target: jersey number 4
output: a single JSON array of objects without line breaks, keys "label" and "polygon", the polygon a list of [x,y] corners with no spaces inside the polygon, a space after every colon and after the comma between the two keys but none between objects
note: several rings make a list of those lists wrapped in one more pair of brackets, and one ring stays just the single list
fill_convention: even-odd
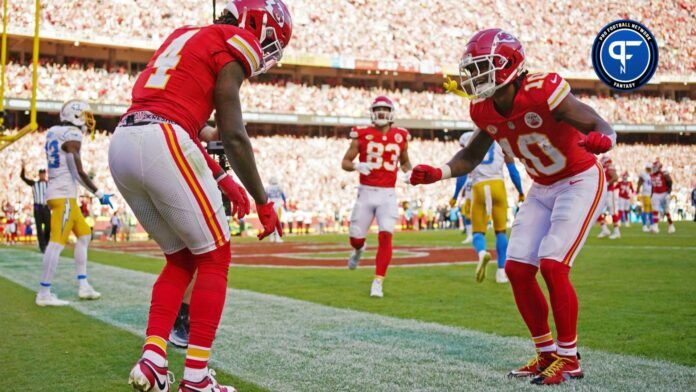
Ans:
[{"label": "jersey number 4", "polygon": [[[367,161],[373,170],[383,168],[388,171],[396,171],[401,150],[397,144],[388,144],[384,145],[380,143],[370,142],[367,146]],[[384,152],[391,153],[390,157],[385,160]]]},{"label": "jersey number 4", "polygon": [[166,86],[170,76],[167,72],[176,68],[181,58],[180,53],[188,40],[200,30],[196,29],[186,32],[175,39],[158,55],[153,65],[154,70],[147,80],[145,87],[148,88],[164,89]]}]

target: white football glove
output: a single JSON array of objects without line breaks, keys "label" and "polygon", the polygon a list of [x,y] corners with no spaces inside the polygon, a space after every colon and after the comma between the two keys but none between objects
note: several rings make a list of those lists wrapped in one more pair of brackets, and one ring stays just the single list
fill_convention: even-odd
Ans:
[{"label": "white football glove", "polygon": [[402,178],[403,182],[407,185],[411,185],[410,183],[410,179],[412,172],[413,171],[409,171],[405,173],[404,174]]},{"label": "white football glove", "polygon": [[355,170],[364,175],[368,175],[370,174],[372,169],[371,167],[368,163],[364,162],[355,162],[353,166],[354,170]]}]

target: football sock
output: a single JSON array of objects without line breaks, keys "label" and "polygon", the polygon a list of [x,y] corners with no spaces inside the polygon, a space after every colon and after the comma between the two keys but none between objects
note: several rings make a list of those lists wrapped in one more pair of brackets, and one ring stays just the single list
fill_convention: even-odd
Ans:
[{"label": "football sock", "polygon": [[504,268],[505,264],[508,244],[508,240],[507,236],[505,232],[496,233],[496,244],[497,260],[498,268]]},{"label": "football sock", "polygon": [[376,275],[381,277],[385,276],[392,257],[393,250],[392,245],[392,233],[384,231],[380,231],[378,235],[378,247],[376,255]]},{"label": "football sock", "polygon": [[142,358],[147,359],[153,362],[156,366],[163,367],[166,365],[166,354],[167,342],[164,338],[157,336],[148,336],[145,341],[143,348]]},{"label": "football sock", "polygon": [[350,237],[350,245],[355,249],[360,249],[364,246],[365,242],[365,238],[358,238]]},{"label": "football sock", "polygon": [[43,256],[43,270],[40,283],[41,283],[39,294],[46,294],[50,292],[51,283],[55,273],[56,267],[58,265],[60,254],[65,246],[55,242],[49,242],[49,243]]},{"label": "football sock", "polygon": [[619,224],[620,218],[618,212],[617,214],[613,214],[612,217],[613,225],[615,228],[619,226]]},{"label": "football sock", "polygon": [[570,267],[558,261],[547,259],[541,259],[541,272],[549,291],[550,300],[557,332],[558,350],[558,355],[569,356],[573,356],[577,354],[576,343],[577,333],[578,301],[575,291],[569,279]]},{"label": "football sock", "polygon": [[539,285],[536,279],[537,267],[533,265],[519,262],[511,260],[507,260],[505,270],[513,290],[513,294],[519,311],[531,334],[535,346],[538,351],[556,351],[556,347],[548,323],[548,305]]},{"label": "football sock", "polygon": [[653,211],[652,216],[652,223],[658,223],[660,219],[659,218],[659,212],[657,211]]},{"label": "football sock", "polygon": [[159,276],[153,287],[149,317],[146,336],[154,336],[166,339],[169,335],[181,304],[184,293],[188,285],[191,280],[196,267],[194,257],[188,249],[185,248],[174,253],[166,255],[166,264]]},{"label": "football sock", "polygon": [[74,250],[74,256],[76,269],[76,273],[77,277],[80,287],[87,286],[87,275],[86,271],[87,265],[87,255],[88,245],[91,239],[91,235],[86,235],[78,238],[75,245]]},{"label": "football sock", "polygon": [[227,242],[215,250],[199,255],[194,255],[197,276],[193,288],[189,310],[190,316],[190,332],[189,345],[185,365],[189,377],[185,376],[188,380],[199,381],[202,377],[197,376],[204,373],[207,366],[210,349],[214,340],[226,299],[229,264],[231,259],[230,244]]},{"label": "football sock", "polygon": [[473,241],[472,239],[473,246],[477,253],[477,254],[481,252],[486,250],[486,243],[484,234],[479,232],[475,232],[474,234],[473,232]]},{"label": "football sock", "polygon": [[667,219],[668,224],[671,225],[673,222],[671,216],[671,214],[670,213],[666,213],[665,215]]},{"label": "football sock", "polygon": [[198,382],[208,375],[207,365],[210,355],[210,347],[203,347],[189,344],[186,354],[184,374],[183,378],[187,380]]}]

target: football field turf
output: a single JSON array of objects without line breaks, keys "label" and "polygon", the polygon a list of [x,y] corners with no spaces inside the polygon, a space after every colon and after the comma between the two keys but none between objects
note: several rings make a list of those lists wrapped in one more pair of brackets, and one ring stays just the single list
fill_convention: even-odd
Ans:
[{"label": "football field turf", "polygon": [[[474,265],[391,268],[385,284],[385,299],[368,298],[372,267],[349,271],[344,269],[231,267],[227,307],[213,355],[213,367],[224,371],[220,379],[234,383],[244,390],[472,390],[491,389],[516,390],[526,387],[525,381],[504,379],[505,371],[527,359],[532,351],[526,330],[514,306],[509,286],[493,282],[494,266],[489,268],[489,279],[480,286],[473,282]],[[696,380],[696,288],[692,283],[696,274],[696,225],[685,221],[674,235],[647,235],[638,228],[623,229],[624,237],[619,242],[592,238],[577,259],[572,274],[580,301],[579,342],[587,377],[571,384],[582,390],[688,390]],[[40,268],[40,254],[30,250],[0,249],[1,331],[7,331],[0,342],[0,358],[0,373],[11,390],[43,390],[49,384],[52,390],[128,390],[123,383],[140,347],[151,285],[162,265],[161,259],[90,250],[90,275],[95,287],[104,293],[103,301],[76,302],[68,309],[42,309],[33,305],[33,293]],[[395,245],[456,246],[463,237],[456,231],[396,234]],[[73,269],[70,259],[62,259],[56,282],[58,293],[68,299],[74,298]],[[346,242],[345,236],[290,237],[292,241]],[[171,369],[181,375],[181,352],[174,352]],[[41,364],[27,372],[25,363]],[[374,237],[367,242],[374,247]]]}]

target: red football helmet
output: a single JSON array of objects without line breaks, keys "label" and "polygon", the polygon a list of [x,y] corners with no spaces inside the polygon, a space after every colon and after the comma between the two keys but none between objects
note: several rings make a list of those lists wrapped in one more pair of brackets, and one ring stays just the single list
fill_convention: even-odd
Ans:
[{"label": "red football helmet", "polygon": [[459,66],[461,87],[471,96],[475,98],[486,98],[492,96],[497,89],[516,79],[524,70],[525,56],[522,44],[512,35],[498,28],[478,31],[469,41],[466,46]]},{"label": "red football helmet", "polygon": [[622,180],[627,181],[629,177],[629,173],[626,171],[624,171],[621,175]]},{"label": "red football helmet", "polygon": [[[388,97],[384,96],[378,96],[373,102],[370,107],[370,114],[372,122],[376,125],[381,127],[394,122],[394,104]],[[385,108],[389,110],[375,110],[381,108]]]},{"label": "red football helmet", "polygon": [[278,63],[282,57],[283,49],[289,44],[292,34],[292,20],[290,12],[282,0],[232,0],[224,7],[238,20],[238,26],[249,31],[257,37],[263,52],[263,66],[256,74],[264,73]]},{"label": "red football helmet", "polygon": [[652,169],[653,173],[657,173],[661,171],[662,169],[662,165],[660,161],[659,160],[655,160],[652,165]]},{"label": "red football helmet", "polygon": [[601,156],[599,161],[602,166],[606,168],[612,165],[613,163],[611,159],[608,155],[604,155],[602,156]]}]

